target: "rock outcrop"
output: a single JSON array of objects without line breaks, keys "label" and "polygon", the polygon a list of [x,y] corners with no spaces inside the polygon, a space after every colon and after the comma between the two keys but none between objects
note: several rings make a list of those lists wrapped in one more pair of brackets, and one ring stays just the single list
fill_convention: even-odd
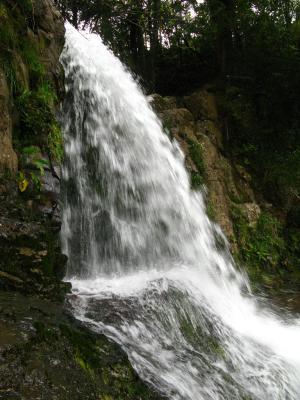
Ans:
[{"label": "rock outcrop", "polygon": [[1,148],[0,157],[0,173],[2,172],[8,171],[14,174],[17,172],[18,164],[17,156],[13,148],[12,143],[12,120],[10,102],[10,95],[8,86],[5,75],[2,69],[0,67],[0,150]]},{"label": "rock outcrop", "polygon": [[163,98],[156,94],[151,96],[153,106],[158,113],[166,130],[170,136],[178,141],[186,157],[186,165],[192,176],[193,185],[193,174],[201,175],[201,183],[207,187],[208,191],[207,206],[210,214],[221,227],[231,244],[233,250],[237,250],[237,245],[231,213],[232,203],[236,204],[249,220],[249,224],[255,225],[260,213],[260,208],[256,201],[254,193],[251,187],[251,177],[243,167],[234,164],[224,155],[223,142],[223,133],[221,127],[221,122],[217,110],[216,97],[208,86],[188,96],[181,98]]}]

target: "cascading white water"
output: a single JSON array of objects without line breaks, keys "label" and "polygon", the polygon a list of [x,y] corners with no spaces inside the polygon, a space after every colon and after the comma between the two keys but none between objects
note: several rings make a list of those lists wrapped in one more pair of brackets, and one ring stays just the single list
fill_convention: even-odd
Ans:
[{"label": "cascading white water", "polygon": [[218,250],[215,239],[221,232],[206,216],[202,194],[191,191],[189,179],[184,167],[183,156],[176,143],[171,143],[162,130],[161,125],[138,86],[116,57],[107,49],[97,35],[82,35],[67,24],[66,42],[61,58],[66,74],[66,98],[63,113],[66,159],[63,171],[64,183],[62,240],[69,259],[68,277],[73,287],[72,306],[76,317],[88,324],[91,329],[104,333],[119,343],[126,351],[134,367],[142,377],[171,399],[209,400],[300,399],[300,320],[286,320],[261,307],[249,291],[247,279],[236,271],[228,250]]}]

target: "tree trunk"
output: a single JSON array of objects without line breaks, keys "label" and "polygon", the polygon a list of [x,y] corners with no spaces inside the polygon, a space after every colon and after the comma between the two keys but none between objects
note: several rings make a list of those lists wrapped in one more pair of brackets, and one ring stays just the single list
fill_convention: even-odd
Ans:
[{"label": "tree trunk", "polygon": [[217,41],[216,46],[217,50],[218,64],[219,77],[223,82],[226,77],[231,71],[231,64],[233,52],[233,37],[234,15],[234,6],[235,0],[208,0],[209,7],[212,21],[216,26],[217,32]]},{"label": "tree trunk", "polygon": [[140,0],[138,0],[132,10],[129,14],[128,18],[129,22],[129,49],[132,56],[132,60],[136,71],[140,74],[144,75],[145,63],[145,50],[143,34],[143,28],[141,25],[141,21],[143,13],[142,5]]},{"label": "tree trunk", "polygon": [[157,60],[160,50],[159,32],[160,24],[160,20],[161,0],[148,0],[148,21],[150,44],[150,49],[151,69],[150,76],[152,89],[155,89],[156,77]]}]

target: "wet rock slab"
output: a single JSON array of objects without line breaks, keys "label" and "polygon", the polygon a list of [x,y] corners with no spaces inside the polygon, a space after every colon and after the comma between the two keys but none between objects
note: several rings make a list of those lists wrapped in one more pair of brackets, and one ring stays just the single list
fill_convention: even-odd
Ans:
[{"label": "wet rock slab", "polygon": [[61,304],[31,296],[23,296],[17,293],[0,291],[0,399],[22,399],[27,400],[44,399],[48,400],[85,399],[109,400],[116,399],[160,399],[161,397],[141,382],[131,367],[125,354],[113,343],[103,336],[94,334],[82,326],[69,315]]}]

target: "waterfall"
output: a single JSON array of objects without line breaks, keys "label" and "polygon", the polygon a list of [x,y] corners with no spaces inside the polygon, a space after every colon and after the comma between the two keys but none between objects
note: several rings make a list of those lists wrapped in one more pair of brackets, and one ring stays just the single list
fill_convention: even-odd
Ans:
[{"label": "waterfall", "polygon": [[184,166],[184,157],[177,144],[170,141],[163,132],[161,124],[138,85],[121,63],[105,46],[97,35],[79,33],[67,24],[66,41],[61,58],[66,77],[66,96],[62,121],[66,154],[63,170],[63,215],[62,238],[64,249],[69,258],[67,279],[72,283],[73,295],[70,301],[75,316],[95,331],[104,333],[122,346],[139,375],[168,398],[182,400],[244,400],[265,399],[276,400],[300,398],[300,321],[270,310],[250,293],[247,277],[237,271],[227,248],[219,249],[215,238],[223,233],[210,221],[205,212],[205,203],[200,192],[191,191],[189,178]]}]

